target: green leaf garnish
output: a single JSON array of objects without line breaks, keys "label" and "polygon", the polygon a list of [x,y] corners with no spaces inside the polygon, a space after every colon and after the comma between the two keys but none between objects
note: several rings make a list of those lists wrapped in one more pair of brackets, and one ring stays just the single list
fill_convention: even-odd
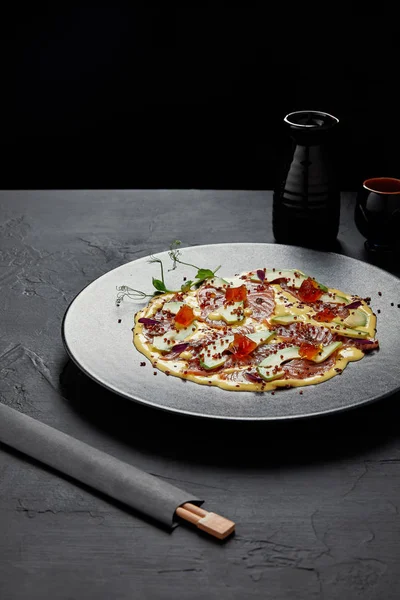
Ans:
[{"label": "green leaf garnish", "polygon": [[208,269],[199,269],[197,274],[196,275],[196,279],[200,280],[204,280],[208,278],[212,278],[214,276],[214,272]]},{"label": "green leaf garnish", "polygon": [[181,291],[184,292],[188,292],[194,283],[194,281],[190,280],[186,281],[181,287]]},{"label": "green leaf garnish", "polygon": [[163,281],[160,280],[153,277],[152,280],[153,285],[156,290],[160,292],[167,293],[171,291],[167,289]]},{"label": "green leaf garnish", "polygon": [[215,269],[215,271],[212,271],[208,269],[199,269],[197,274],[196,275],[196,283],[201,282],[207,279],[212,278],[214,277],[216,272],[219,270],[220,266]]}]

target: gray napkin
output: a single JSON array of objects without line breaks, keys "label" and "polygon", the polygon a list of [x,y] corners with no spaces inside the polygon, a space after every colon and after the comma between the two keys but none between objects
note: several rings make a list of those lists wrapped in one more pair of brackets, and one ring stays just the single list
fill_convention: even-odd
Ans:
[{"label": "gray napkin", "polygon": [[177,507],[187,502],[200,505],[203,501],[167,483],[55,429],[0,403],[0,441],[45,464],[153,518],[170,527],[174,526],[173,519]]}]

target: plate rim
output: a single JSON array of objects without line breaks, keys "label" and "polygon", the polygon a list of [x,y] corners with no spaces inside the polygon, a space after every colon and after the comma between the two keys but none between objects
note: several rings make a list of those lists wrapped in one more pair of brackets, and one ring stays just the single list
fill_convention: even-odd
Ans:
[{"label": "plate rim", "polygon": [[[103,381],[99,380],[92,374],[78,361],[69,347],[65,334],[65,323],[70,309],[79,296],[91,285],[119,268],[148,259],[153,254],[149,254],[134,260],[124,263],[110,270],[89,282],[75,295],[66,308],[61,324],[61,336],[64,347],[70,360],[86,375],[96,383],[111,392],[132,402],[165,412],[193,418],[223,421],[265,422],[280,421],[293,421],[331,416],[366,406],[396,394],[400,389],[400,384],[394,389],[379,396],[356,402],[349,405],[326,409],[315,412],[289,415],[263,416],[240,416],[208,414],[170,407],[154,403],[148,400],[130,395],[115,389]],[[245,246],[280,247],[303,250],[317,254],[331,255],[345,261],[355,261],[380,272],[400,282],[400,277],[381,268],[356,258],[330,251],[319,251],[315,249],[285,244],[254,242],[228,242],[213,244],[203,244],[179,247],[181,249],[190,248],[197,249],[232,246]],[[167,253],[169,250],[163,250],[154,254],[154,256]]]}]

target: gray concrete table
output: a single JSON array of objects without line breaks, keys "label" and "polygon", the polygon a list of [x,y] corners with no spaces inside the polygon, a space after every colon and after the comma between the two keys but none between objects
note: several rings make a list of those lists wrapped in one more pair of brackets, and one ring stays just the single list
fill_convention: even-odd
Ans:
[{"label": "gray concrete table", "polygon": [[[60,600],[93,599],[238,599],[398,599],[400,591],[400,460],[399,395],[343,415],[295,423],[249,424],[204,422],[161,413],[121,399],[92,382],[67,360],[60,336],[61,319],[70,300],[90,281],[124,262],[166,249],[173,238],[187,245],[227,242],[272,242],[270,192],[188,191],[91,191],[1,192],[0,197],[0,401],[207,499],[207,506],[237,521],[237,534],[222,545],[182,525],[171,533],[3,446],[0,450],[0,599],[9,600],[53,598]],[[338,252],[364,260],[363,240],[353,226],[353,195],[344,194]]]}]

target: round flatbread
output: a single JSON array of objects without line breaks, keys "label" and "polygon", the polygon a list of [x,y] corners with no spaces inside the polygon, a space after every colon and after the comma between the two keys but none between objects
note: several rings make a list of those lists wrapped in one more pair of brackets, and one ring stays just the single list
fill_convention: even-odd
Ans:
[{"label": "round flatbread", "polygon": [[365,353],[380,347],[376,338],[376,318],[369,305],[369,300],[324,286],[299,270],[264,269],[248,272],[233,278],[210,278],[195,289],[158,295],[148,305],[136,314],[133,332],[133,341],[137,349],[150,360],[153,366],[165,374],[233,391],[255,391],[262,392],[284,387],[302,386],[320,383],[340,374],[349,362],[361,360]]}]

